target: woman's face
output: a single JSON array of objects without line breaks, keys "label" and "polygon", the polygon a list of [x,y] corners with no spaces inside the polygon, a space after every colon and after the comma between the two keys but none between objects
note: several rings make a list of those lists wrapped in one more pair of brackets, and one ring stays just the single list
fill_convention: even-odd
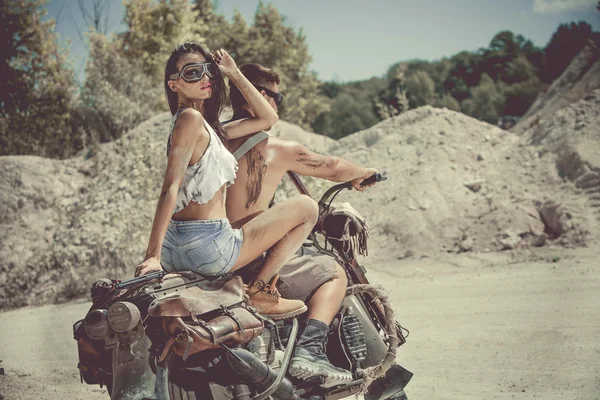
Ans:
[{"label": "woman's face", "polygon": [[[171,89],[179,94],[180,98],[182,97],[185,99],[194,101],[210,99],[212,92],[212,87],[210,79],[205,73],[201,80],[193,82],[187,82],[180,76],[175,80],[169,81],[169,85]],[[203,63],[207,62],[203,55],[196,53],[187,53],[177,62],[177,72],[181,72],[182,68],[188,64],[193,63]],[[207,61],[212,63],[212,60]]]}]

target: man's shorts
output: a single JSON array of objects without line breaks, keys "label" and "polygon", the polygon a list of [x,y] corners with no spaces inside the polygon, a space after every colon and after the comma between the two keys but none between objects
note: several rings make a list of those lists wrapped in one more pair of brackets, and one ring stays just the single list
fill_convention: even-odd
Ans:
[{"label": "man's shorts", "polygon": [[279,273],[280,277],[278,282],[277,287],[283,298],[290,299],[298,299],[306,302],[319,287],[325,283],[333,279],[336,273],[337,263],[334,258],[321,252],[313,246],[302,246],[299,250],[284,266]]},{"label": "man's shorts", "polygon": [[[333,279],[336,273],[337,263],[333,257],[321,253],[318,249],[311,245],[306,245],[301,247],[279,272],[279,279],[277,284],[277,288],[284,299],[298,299],[306,302],[319,287],[325,283]],[[265,257],[261,257],[234,273],[243,277],[244,282],[248,284],[260,269]]]}]

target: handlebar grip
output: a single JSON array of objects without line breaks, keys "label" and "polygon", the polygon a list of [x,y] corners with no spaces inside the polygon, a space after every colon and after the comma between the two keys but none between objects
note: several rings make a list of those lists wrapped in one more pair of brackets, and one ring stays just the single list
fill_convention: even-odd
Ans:
[{"label": "handlebar grip", "polygon": [[369,185],[375,183],[387,180],[387,177],[383,176],[379,173],[377,173],[364,180],[360,185],[363,186]]}]

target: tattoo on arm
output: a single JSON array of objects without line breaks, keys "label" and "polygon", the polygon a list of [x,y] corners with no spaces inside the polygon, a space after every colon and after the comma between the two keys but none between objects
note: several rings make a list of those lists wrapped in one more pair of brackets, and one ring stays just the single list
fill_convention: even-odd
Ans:
[{"label": "tattoo on arm", "polygon": [[334,165],[332,158],[323,156],[316,154],[312,155],[302,150],[298,150],[296,153],[296,161],[308,167],[313,169],[324,168],[330,168]]}]

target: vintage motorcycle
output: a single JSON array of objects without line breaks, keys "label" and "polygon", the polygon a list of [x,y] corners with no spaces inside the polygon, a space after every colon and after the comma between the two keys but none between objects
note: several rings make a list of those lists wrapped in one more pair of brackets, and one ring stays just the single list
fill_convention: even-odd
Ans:
[{"label": "vintage motorcycle", "polygon": [[[263,400],[268,398],[286,400],[334,400],[363,393],[365,400],[407,399],[404,389],[413,374],[395,363],[396,349],[405,342],[408,332],[395,321],[393,311],[382,289],[368,283],[365,268],[357,262],[350,238],[357,229],[348,215],[333,212],[332,200],[343,190],[352,188],[349,182],[332,186],[319,200],[320,217],[310,237],[310,245],[335,258],[345,269],[348,279],[347,294],[330,328],[326,353],[333,365],[352,371],[353,380],[336,386],[326,385],[320,376],[297,380],[287,374],[288,368],[299,326],[296,318],[275,322],[260,315],[247,302],[241,277],[229,275],[215,279],[193,273],[167,274],[161,271],[122,281],[102,279],[92,286],[92,306],[84,319],[74,323],[74,337],[78,345],[81,382],[106,386],[112,399],[184,400],[207,399]],[[296,174],[288,173],[300,192],[308,195],[308,191]],[[386,179],[377,173],[363,184],[379,182]]]}]

